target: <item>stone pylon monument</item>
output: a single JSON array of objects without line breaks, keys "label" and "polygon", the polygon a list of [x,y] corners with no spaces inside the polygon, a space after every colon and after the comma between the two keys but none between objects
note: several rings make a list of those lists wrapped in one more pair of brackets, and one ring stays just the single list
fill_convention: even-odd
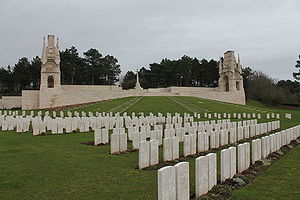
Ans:
[{"label": "stone pylon monument", "polygon": [[236,62],[236,57],[235,59],[234,51],[228,51],[224,53],[224,59],[220,59],[219,66],[219,74],[220,78],[219,79],[219,87],[220,91],[225,92],[227,92],[244,91],[243,82],[242,71],[242,67],[240,63],[240,59],[238,56],[238,62]]},{"label": "stone pylon monument", "polygon": [[140,86],[139,77],[139,72],[137,69],[137,80],[135,85],[135,89],[137,90],[141,90],[144,89]]},{"label": "stone pylon monument", "polygon": [[41,81],[40,88],[41,90],[45,89],[58,88],[60,87],[60,74],[61,76],[60,67],[60,60],[59,45],[58,38],[56,44],[55,43],[55,36],[53,35],[48,35],[47,44],[46,46],[46,42],[44,37],[42,54],[41,61],[42,62],[41,67]]}]

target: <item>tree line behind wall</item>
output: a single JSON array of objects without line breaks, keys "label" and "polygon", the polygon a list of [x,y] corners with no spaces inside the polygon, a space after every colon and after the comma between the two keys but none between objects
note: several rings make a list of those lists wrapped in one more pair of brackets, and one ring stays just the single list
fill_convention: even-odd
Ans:
[{"label": "tree line behind wall", "polygon": [[[216,87],[218,84],[219,73],[218,70],[218,62],[214,60],[209,61],[205,59],[199,60],[197,58],[193,58],[186,56],[184,56],[177,60],[164,59],[159,63],[153,63],[149,65],[149,69],[142,67],[139,72],[139,74],[141,85],[144,89],[151,88],[167,87],[171,86],[194,87]],[[124,77],[121,83],[122,89],[129,89],[134,88],[136,80],[136,75],[133,71],[128,71]]]},{"label": "tree line behind wall", "polygon": [[[74,46],[70,48],[60,52],[61,64],[60,62],[61,74],[61,84],[66,85],[79,85],[83,84],[90,85],[112,85],[116,83],[121,72],[120,66],[117,59],[115,57],[108,55],[104,56],[96,49],[92,48],[83,53],[84,57],[80,57],[78,51]],[[0,93],[5,94],[13,94],[20,95],[23,89],[39,89],[40,81],[41,59],[37,56],[30,61],[28,58],[24,57],[20,59],[14,66],[15,67],[8,66],[4,68],[0,68]]]},{"label": "tree line behind wall", "polygon": [[[141,86],[145,89],[150,88],[174,86],[188,86],[214,87],[218,86],[218,62],[213,60],[208,61],[204,59],[200,60],[200,61],[195,58],[190,58],[185,56],[178,60],[171,60],[165,59],[158,63],[150,64],[150,69],[141,68],[139,74]],[[284,80],[277,81],[266,74],[262,72],[253,71],[250,67],[244,67],[242,74],[244,81],[244,86],[246,98],[249,99],[257,100],[266,104],[271,105],[283,104],[300,106],[300,83],[296,81]],[[134,88],[136,81],[136,74],[129,70],[121,83],[123,89],[130,89]]]}]

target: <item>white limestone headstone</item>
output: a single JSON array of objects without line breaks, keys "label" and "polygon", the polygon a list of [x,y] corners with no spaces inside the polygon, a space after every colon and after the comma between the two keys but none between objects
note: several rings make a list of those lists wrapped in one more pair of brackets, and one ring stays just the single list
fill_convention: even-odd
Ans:
[{"label": "white limestone headstone", "polygon": [[191,142],[190,135],[185,135],[184,138],[184,157],[189,156],[191,152],[191,147],[190,140]]},{"label": "white limestone headstone", "polygon": [[166,161],[171,161],[173,158],[173,152],[172,148],[173,146],[172,139],[170,138],[165,138],[163,141],[163,160]]},{"label": "white limestone headstone", "polygon": [[101,132],[101,139],[103,144],[105,144],[109,143],[109,134],[107,129],[102,129]]},{"label": "white limestone headstone", "polygon": [[150,164],[150,148],[149,148],[150,146],[148,141],[142,141],[141,143],[140,141],[139,148],[139,169],[142,169],[148,167]]},{"label": "white limestone headstone", "polygon": [[230,178],[230,151],[228,149],[225,149],[221,150],[221,182],[224,182],[226,179]]},{"label": "white limestone headstone", "polygon": [[150,165],[155,165],[159,163],[159,150],[158,141],[156,140],[150,140]]},{"label": "white limestone headstone", "polygon": [[179,157],[179,139],[176,137],[172,137],[172,160],[178,159]]},{"label": "white limestone headstone", "polygon": [[209,179],[208,174],[208,157],[206,156],[200,156],[195,160],[196,164],[195,170],[195,178],[196,194],[196,198],[197,198],[207,193],[209,189],[208,181]]},{"label": "white limestone headstone", "polygon": [[96,145],[101,144],[102,140],[101,139],[101,130],[100,129],[96,129],[94,132],[94,145]]},{"label": "white limestone headstone", "polygon": [[209,153],[211,154],[207,154],[206,157],[208,157],[208,190],[212,189],[213,186],[217,185],[217,154],[215,153]]},{"label": "white limestone headstone", "polygon": [[116,154],[120,153],[120,135],[118,134],[111,134],[111,140],[110,144],[111,150],[111,154]]},{"label": "white limestone headstone", "polygon": [[119,136],[120,140],[119,145],[120,143],[120,147],[118,148],[120,148],[120,152],[124,152],[127,151],[127,134],[125,133],[120,133]]},{"label": "white limestone headstone", "polygon": [[193,155],[197,153],[197,135],[195,134],[191,134],[190,137],[190,154]]},{"label": "white limestone headstone", "polygon": [[176,171],[176,199],[179,200],[189,200],[190,198],[189,178],[189,163],[187,162],[180,162],[174,166]]},{"label": "white limestone headstone", "polygon": [[236,147],[229,147],[228,149],[230,153],[230,178],[234,178],[233,177],[236,173]]},{"label": "white limestone headstone", "polygon": [[168,167],[164,167],[158,170],[158,200],[176,200],[176,168],[173,166],[166,166]]}]

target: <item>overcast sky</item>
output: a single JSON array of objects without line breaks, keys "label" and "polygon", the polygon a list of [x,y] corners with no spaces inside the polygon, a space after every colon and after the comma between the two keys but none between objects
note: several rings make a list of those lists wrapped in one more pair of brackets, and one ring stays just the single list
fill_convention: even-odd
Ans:
[{"label": "overcast sky", "polygon": [[81,53],[91,48],[96,48],[104,55],[109,54],[115,56],[119,61],[123,75],[129,70],[135,70],[140,67],[148,67],[148,63],[159,62],[164,58],[177,59],[184,55],[200,58],[217,59],[227,50],[232,50],[240,54],[242,66],[249,66],[255,70],[262,71],[277,79],[292,79],[292,72],[296,70],[294,66],[300,52],[300,0],[185,0],[78,0],[0,0],[0,66],[13,65],[22,57],[32,58],[41,54],[42,38],[50,33],[59,37],[61,51],[74,45]]}]

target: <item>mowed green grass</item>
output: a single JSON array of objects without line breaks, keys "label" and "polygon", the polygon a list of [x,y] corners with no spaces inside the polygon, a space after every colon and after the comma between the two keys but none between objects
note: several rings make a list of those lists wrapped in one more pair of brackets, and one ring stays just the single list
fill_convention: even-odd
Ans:
[{"label": "mowed green grass", "polygon": [[126,110],[127,113],[130,114],[134,112],[137,114],[141,112],[142,112],[146,115],[149,115],[149,113],[153,113],[153,114],[157,115],[157,113],[162,113],[164,114],[169,113],[174,114],[175,112],[183,114],[185,112],[191,112],[182,106],[170,100],[166,97],[160,96],[155,96],[153,97],[142,97],[137,103]]},{"label": "mowed green grass", "polygon": [[291,151],[267,170],[264,174],[257,178],[251,183],[243,189],[235,191],[230,199],[233,200],[295,200],[300,200],[300,148],[299,144],[296,148]]},{"label": "mowed green grass", "polygon": [[[93,141],[93,133],[86,133],[63,135],[51,135],[34,137],[30,134],[17,134],[13,132],[0,132],[0,199],[157,199],[157,170],[138,170],[138,152],[127,153],[119,155],[109,155],[110,145],[97,147],[80,144],[80,143]],[[277,192],[272,197],[272,189],[273,184],[278,185],[276,189],[296,193],[295,188],[299,187],[299,176],[290,175],[294,171],[280,170],[281,176],[295,185],[290,185],[276,178],[278,174],[276,170],[272,172],[268,170],[265,174],[270,173],[271,181],[260,182],[256,181],[243,189],[234,193],[234,199],[245,199],[248,195],[258,199],[269,199],[276,198]],[[254,109],[271,111],[283,113],[289,112],[293,114],[293,120],[282,119],[282,127],[287,128],[299,124],[300,114],[299,110],[274,110],[253,102],[247,107],[190,97],[177,97],[194,104],[202,108],[204,107],[213,112],[250,112],[249,108]],[[128,108],[125,112],[132,113],[143,112],[147,115],[151,112],[155,114],[159,112],[182,113],[190,111],[166,97],[143,97],[135,104]],[[128,101],[133,98],[118,99],[78,108],[72,110],[91,112],[103,112]],[[299,171],[299,147],[292,152],[298,152],[297,156],[289,158],[289,153],[285,158]],[[194,175],[194,159],[190,159],[191,195],[195,192]],[[285,162],[278,162],[270,170],[279,165],[282,169],[286,168]],[[262,191],[255,188],[265,188],[271,195],[267,196]],[[289,199],[294,199],[290,196],[284,195]],[[255,113],[265,113],[260,110]]]},{"label": "mowed green grass", "polygon": [[105,101],[94,104],[92,104],[84,106],[78,108],[68,109],[69,111],[73,111],[75,110],[79,112],[86,111],[90,111],[94,113],[99,112],[107,112],[111,109],[118,106],[123,104],[133,99],[135,97],[125,97],[127,98],[122,98],[110,100]]}]

